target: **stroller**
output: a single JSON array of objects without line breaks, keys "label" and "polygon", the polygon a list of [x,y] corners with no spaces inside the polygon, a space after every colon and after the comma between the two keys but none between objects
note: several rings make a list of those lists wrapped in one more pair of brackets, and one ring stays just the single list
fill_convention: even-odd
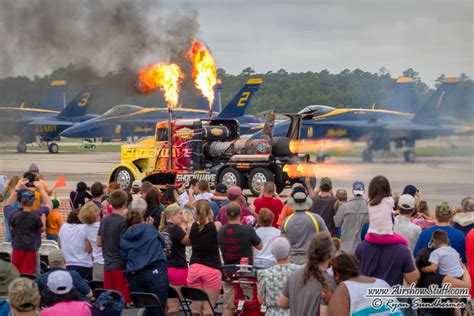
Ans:
[{"label": "stroller", "polygon": [[[261,304],[258,298],[257,285],[257,267],[241,262],[241,264],[225,265],[221,267],[226,282],[231,283],[234,290],[234,303],[237,315],[246,316],[264,316],[265,314],[266,307]],[[248,296],[250,288],[251,290],[251,297]],[[236,268],[240,268],[237,271]]]}]

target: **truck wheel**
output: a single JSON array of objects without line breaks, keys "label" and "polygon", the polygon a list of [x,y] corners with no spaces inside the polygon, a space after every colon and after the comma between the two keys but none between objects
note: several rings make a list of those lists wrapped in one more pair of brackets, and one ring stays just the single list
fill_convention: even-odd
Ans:
[{"label": "truck wheel", "polygon": [[221,183],[225,184],[228,188],[231,186],[237,186],[242,187],[243,182],[242,181],[243,177],[241,173],[237,170],[236,169],[231,167],[226,167],[219,175],[219,183]]},{"label": "truck wheel", "polygon": [[116,170],[114,178],[114,181],[116,181],[122,190],[129,191],[134,180],[134,177],[132,173],[128,168],[124,167],[121,167]]},{"label": "truck wheel", "polygon": [[277,193],[279,194],[284,191],[284,190],[286,187],[286,185],[282,169],[279,167],[275,167],[273,170],[274,174],[275,184]]},{"label": "truck wheel", "polygon": [[404,161],[408,163],[414,163],[416,159],[416,152],[413,150],[408,150],[404,152]]},{"label": "truck wheel", "polygon": [[261,186],[270,181],[274,183],[274,176],[272,172],[268,169],[267,169],[259,167],[252,170],[249,177],[248,184],[250,190],[254,196],[258,196],[259,195]]}]

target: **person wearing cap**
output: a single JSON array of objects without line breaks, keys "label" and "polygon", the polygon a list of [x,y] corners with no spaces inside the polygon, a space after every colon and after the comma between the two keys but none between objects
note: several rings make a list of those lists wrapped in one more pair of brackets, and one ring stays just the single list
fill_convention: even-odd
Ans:
[{"label": "person wearing cap", "polygon": [[[35,193],[26,188],[26,184],[30,182],[29,179],[23,178],[17,184],[14,191],[9,197],[5,204],[4,212],[11,227],[12,239],[12,262],[17,268],[20,273],[35,274],[37,259],[36,253],[41,245],[41,234],[45,229],[45,216],[47,216],[52,208],[52,202],[42,186],[37,180],[32,183],[40,194],[46,206],[36,210],[33,209],[33,204],[35,200]],[[13,209],[12,205],[15,201],[19,201],[19,209]]]},{"label": "person wearing cap", "polygon": [[[227,189],[227,197],[229,202],[228,203],[234,202],[239,204],[241,207],[241,212],[242,218],[250,215],[250,211],[248,207],[246,206],[245,201],[242,195],[242,190],[240,187],[236,186],[232,186]],[[228,222],[227,210],[229,204],[226,204],[220,208],[218,213],[217,216],[217,221],[218,221],[223,225],[227,224]]]},{"label": "person wearing cap", "polygon": [[[224,262],[224,265],[235,265],[240,263],[241,258],[248,258],[249,262],[249,265],[253,265],[253,247],[257,250],[262,250],[263,246],[262,241],[255,231],[251,226],[241,224],[241,206],[235,202],[231,202],[228,206],[227,211],[228,223],[222,227],[218,233],[218,241]],[[232,316],[235,310],[234,299],[234,289],[232,283],[225,282],[223,283],[224,295],[224,309],[223,316]],[[237,268],[225,269],[226,274],[230,275],[239,269]]]},{"label": "person wearing cap", "polygon": [[279,236],[272,240],[270,245],[271,253],[276,260],[276,265],[268,269],[261,270],[257,270],[257,277],[258,281],[257,286],[259,297],[267,308],[266,315],[271,316],[277,316],[290,315],[288,309],[284,309],[277,306],[278,299],[288,278],[293,272],[302,267],[298,265],[290,263],[289,256],[290,258],[290,242],[284,237]]},{"label": "person wearing cap", "polygon": [[309,183],[309,177],[307,177],[305,182],[309,197],[312,199],[312,205],[310,211],[321,216],[325,222],[331,236],[336,237],[338,236],[338,231],[336,226],[334,222],[334,217],[336,213],[335,205],[337,200],[332,193],[332,180],[328,177],[322,177],[319,186],[315,192]]},{"label": "person wearing cap", "polygon": [[60,201],[56,199],[55,198],[52,202],[53,207],[48,216],[46,220],[46,237],[49,241],[50,240],[58,241],[59,230],[63,224],[63,220],[61,215],[59,212]]},{"label": "person wearing cap", "polygon": [[41,172],[40,174],[39,167],[34,163],[32,163],[27,171],[34,174],[38,176],[38,180],[41,184],[49,196],[50,195],[51,195],[53,191],[49,186],[44,179],[44,176]]},{"label": "person wearing cap", "polygon": [[49,274],[47,280],[47,289],[43,295],[43,305],[49,306],[51,307],[44,308],[41,312],[41,316],[54,316],[58,315],[79,316],[91,316],[92,312],[90,304],[85,301],[80,301],[73,285],[73,280],[70,274],[66,271],[57,270]]},{"label": "person wearing cap", "polygon": [[21,277],[16,279],[11,282],[8,288],[8,296],[11,308],[11,316],[31,316],[38,315],[37,310],[40,304],[40,294],[37,286],[34,281],[30,280],[31,279]]},{"label": "person wearing cap", "polygon": [[393,231],[403,236],[408,241],[409,249],[413,252],[417,241],[421,232],[421,228],[411,222],[411,217],[414,212],[415,208],[415,199],[412,195],[408,194],[403,194],[399,199],[398,206],[397,208],[400,215],[396,216]]},{"label": "person wearing cap", "polygon": [[365,190],[363,182],[359,181],[355,181],[353,184],[353,188],[352,192],[354,196],[352,200],[340,206],[334,218],[335,225],[341,228],[341,250],[347,253],[354,254],[355,251],[358,245],[361,241],[360,233],[364,224],[369,222],[367,203],[363,196],[364,196]]},{"label": "person wearing cap", "polygon": [[414,250],[414,255],[416,258],[420,249],[428,247],[433,233],[438,230],[444,230],[448,235],[450,245],[459,253],[461,257],[463,262],[467,262],[466,256],[465,245],[465,236],[463,232],[454,228],[450,226],[450,222],[452,217],[452,208],[450,204],[446,202],[442,202],[437,205],[435,210],[435,214],[437,225],[433,226],[422,231],[419,237]]},{"label": "person wearing cap", "polygon": [[6,295],[8,292],[8,287],[11,282],[16,279],[20,277],[20,275],[18,271],[15,266],[10,263],[3,260],[0,260],[0,295]]},{"label": "person wearing cap", "polygon": [[[278,228],[281,228],[281,226],[286,217],[287,217],[293,214],[295,211],[291,209],[287,203],[285,203],[283,208],[282,211],[279,216],[277,223]],[[297,182],[293,184],[291,188],[292,192],[297,187],[304,187],[302,183],[298,182]]]},{"label": "person wearing cap", "polygon": [[295,211],[295,213],[286,218],[281,227],[282,236],[284,234],[289,241],[291,246],[291,262],[297,264],[302,264],[306,263],[307,257],[307,251],[310,241],[319,234],[323,234],[330,235],[322,217],[317,214],[309,212],[313,201],[309,197],[304,187],[298,187],[293,190],[290,200],[288,199],[288,206]]},{"label": "person wearing cap", "polygon": [[138,180],[134,180],[132,183],[131,190],[131,192],[133,200],[135,200],[140,197],[141,197],[141,193],[142,181]]},{"label": "person wearing cap", "polygon": [[410,185],[406,185],[403,190],[402,195],[407,194],[408,194],[414,197],[414,199],[417,195],[419,191],[414,185],[408,184]]},{"label": "person wearing cap", "polygon": [[463,198],[461,203],[461,207],[454,215],[452,219],[452,226],[457,229],[461,231],[466,235],[474,226],[474,198],[470,196]]},{"label": "person wearing cap", "polygon": [[277,222],[281,212],[283,208],[283,202],[278,196],[274,182],[269,181],[264,184],[261,189],[261,193],[260,197],[256,198],[253,203],[254,209],[254,213],[251,209],[251,215],[258,216],[260,209],[265,208],[269,209],[274,215],[274,218],[272,224],[273,227],[278,228]]},{"label": "person wearing cap", "polygon": [[220,208],[228,204],[229,202],[227,195],[227,187],[224,183],[220,183],[215,186],[215,191],[212,198],[210,202],[211,208],[214,215],[214,218],[216,218],[218,214]]},{"label": "person wearing cap", "polygon": [[80,300],[84,300],[84,301],[93,296],[93,294],[89,285],[76,271],[70,270],[66,270],[66,261],[62,250],[56,249],[50,252],[48,256],[48,263],[50,267],[49,271],[39,276],[35,281],[37,284],[41,292],[47,290],[47,284],[48,278],[50,274],[56,271],[64,271],[70,274],[73,281],[73,287],[77,293]]}]

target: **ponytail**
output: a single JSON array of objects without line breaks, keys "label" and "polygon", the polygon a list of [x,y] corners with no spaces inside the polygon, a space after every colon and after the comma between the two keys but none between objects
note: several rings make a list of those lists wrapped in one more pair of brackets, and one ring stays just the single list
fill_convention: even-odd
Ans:
[{"label": "ponytail", "polygon": [[199,231],[203,230],[210,215],[211,210],[209,201],[205,200],[201,200],[197,202],[196,211],[197,209]]},{"label": "ponytail", "polygon": [[330,259],[331,252],[333,247],[331,242],[328,236],[317,235],[317,236],[313,238],[308,249],[308,260],[306,265],[304,269],[304,275],[302,284],[303,288],[311,278],[314,278],[322,284],[324,292],[328,290],[329,286],[326,280],[322,274],[319,267],[320,264]]}]

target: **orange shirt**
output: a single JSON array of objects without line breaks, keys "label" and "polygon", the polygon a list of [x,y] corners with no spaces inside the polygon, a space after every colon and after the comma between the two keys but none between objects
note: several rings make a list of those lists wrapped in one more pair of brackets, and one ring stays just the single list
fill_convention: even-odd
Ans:
[{"label": "orange shirt", "polygon": [[279,217],[277,224],[280,228],[283,223],[286,217],[287,217],[295,213],[295,211],[291,209],[288,205],[289,204],[285,204]]},{"label": "orange shirt", "polygon": [[59,235],[59,230],[63,222],[63,221],[62,217],[57,209],[53,209],[49,214],[46,220],[46,233],[49,234]]}]

